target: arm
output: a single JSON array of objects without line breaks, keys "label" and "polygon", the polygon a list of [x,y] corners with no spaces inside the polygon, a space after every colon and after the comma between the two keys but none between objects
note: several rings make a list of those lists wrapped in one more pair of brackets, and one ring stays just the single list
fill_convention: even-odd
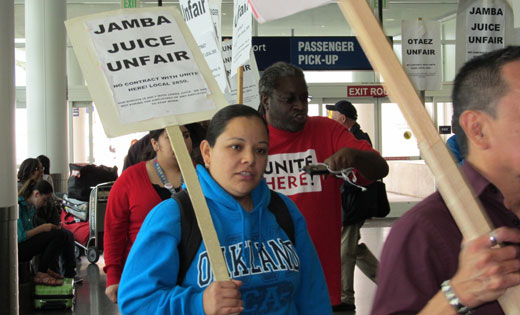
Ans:
[{"label": "arm", "polygon": [[[520,251],[518,245],[510,245],[499,248],[491,248],[490,238],[487,233],[478,238],[468,242],[464,242],[459,258],[459,267],[455,275],[451,280],[451,288],[462,304],[470,308],[475,308],[485,303],[497,300],[507,289],[520,284],[520,261],[517,256]],[[443,292],[438,292],[429,302],[420,313],[425,315],[430,314],[449,314],[442,311],[452,309],[448,312],[455,314],[454,309],[449,304]],[[520,230],[504,227],[495,230],[496,239],[500,243],[509,243],[520,244]]]},{"label": "arm", "polygon": [[351,167],[356,169],[361,175],[367,179],[374,180],[385,177],[388,173],[388,165],[384,158],[380,154],[375,151],[364,151],[347,147],[343,147],[336,152],[324,161],[324,162],[328,164],[331,169],[338,170]]},{"label": "arm", "polygon": [[203,293],[202,289],[191,287],[181,287],[176,284],[179,265],[178,245],[181,237],[180,222],[180,216],[177,204],[173,199],[168,199],[155,207],[148,215],[143,224],[126,262],[119,286],[118,299],[119,306],[122,313],[173,314],[203,314],[202,301]]},{"label": "arm", "polygon": [[[378,276],[378,287],[372,311],[373,315],[392,314],[449,314],[454,314],[454,309],[449,305],[444,293],[440,291],[442,282],[451,278],[452,289],[464,305],[473,308],[487,301],[493,301],[504,292],[505,288],[516,285],[520,280],[519,272],[520,264],[516,256],[519,251],[517,246],[508,246],[500,249],[490,248],[489,235],[484,235],[471,242],[464,243],[461,251],[460,246],[460,232],[452,219],[437,219],[446,215],[447,209],[442,209],[433,204],[430,212],[425,214],[423,207],[426,207],[423,202],[407,213],[393,225],[383,249]],[[516,229],[502,228],[497,229],[498,240],[518,243],[520,239],[520,231]],[[499,307],[493,304],[486,304],[484,313],[495,313]],[[503,230],[507,230],[507,235],[501,234]],[[427,200],[432,201],[430,196]]]},{"label": "arm", "polygon": [[296,248],[300,261],[300,284],[296,292],[294,302],[298,314],[331,314],[332,309],[327,286],[321,265],[317,254],[307,229],[307,226],[304,218],[299,211],[296,206],[288,197],[281,195],[287,205],[293,220],[295,228],[295,236]]},{"label": "arm", "polygon": [[331,169],[338,170],[345,168],[354,168],[365,178],[371,180],[379,179],[385,177],[388,173],[388,165],[383,157],[376,151],[372,147],[370,143],[364,140],[359,140],[343,126],[339,124],[331,124],[331,138],[335,153],[328,157],[324,162],[328,164]]},{"label": "arm", "polygon": [[26,234],[26,239],[29,239],[34,236],[38,234],[43,232],[47,232],[57,228],[59,227],[51,223],[45,223],[25,232]]},{"label": "arm", "polygon": [[[122,313],[177,314],[237,314],[243,311],[239,289],[242,283],[238,280],[213,282],[207,288],[201,288],[197,285],[177,286],[177,277],[179,266],[179,257],[178,246],[181,236],[180,215],[177,203],[172,199],[168,199],[155,207],[146,218],[131,249],[119,284],[118,297],[119,306]],[[197,282],[197,279],[185,279],[185,282]]]},{"label": "arm", "polygon": [[[124,181],[126,177],[120,177],[113,186],[110,192],[107,204],[104,226],[104,253],[105,265],[104,270],[107,275],[107,288],[118,283],[120,279],[123,269],[128,238],[130,207],[128,196],[128,188]],[[113,303],[117,302],[117,287],[114,295],[112,292],[106,292]],[[114,287],[113,288],[107,291],[113,291]]]}]

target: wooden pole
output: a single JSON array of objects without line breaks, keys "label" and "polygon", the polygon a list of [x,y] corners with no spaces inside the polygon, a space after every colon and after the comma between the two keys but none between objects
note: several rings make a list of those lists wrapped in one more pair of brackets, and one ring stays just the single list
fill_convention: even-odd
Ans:
[{"label": "wooden pole", "polygon": [[[436,178],[440,192],[444,200],[463,235],[467,239],[473,239],[494,229],[490,221],[459,168],[455,163],[433,124],[417,93],[394,53],[386,37],[365,0],[339,0],[338,4],[357,37],[364,51],[375,70],[383,76],[389,95],[393,102],[397,103],[416,137],[422,155]],[[504,312],[508,314],[520,314],[520,285],[510,289],[498,299]]]},{"label": "wooden pole", "polygon": [[209,260],[214,274],[215,281],[225,281],[230,280],[227,267],[220,246],[219,242],[206,201],[201,188],[190,156],[186,147],[182,133],[179,126],[171,126],[166,128],[171,144],[178,162],[191,199],[201,233],[208,255]]},{"label": "wooden pole", "polygon": [[243,104],[243,66],[241,66],[238,68],[237,75],[237,103],[239,104]]}]

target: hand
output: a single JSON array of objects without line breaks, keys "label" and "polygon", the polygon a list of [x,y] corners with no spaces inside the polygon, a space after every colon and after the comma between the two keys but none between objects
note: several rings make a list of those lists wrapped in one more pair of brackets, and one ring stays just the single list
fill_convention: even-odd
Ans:
[{"label": "hand", "polygon": [[351,148],[344,147],[339,150],[333,154],[324,161],[328,165],[331,170],[338,171],[342,169],[352,167],[355,158],[355,154],[359,151]]},{"label": "hand", "polygon": [[243,282],[236,280],[232,280],[230,281],[217,281],[213,282],[204,290],[203,297],[203,307],[205,314],[211,315],[216,314],[237,314],[243,312],[243,303],[241,299],[241,295],[239,289]]},{"label": "hand", "polygon": [[108,286],[105,291],[106,296],[108,297],[110,301],[116,304],[117,304],[117,296],[119,284],[115,284]]},{"label": "hand", "polygon": [[455,275],[451,280],[452,289],[463,305],[473,308],[490,301],[494,301],[504,293],[509,288],[520,284],[520,247],[516,245],[520,243],[520,230],[506,227],[502,227],[494,230],[494,234],[498,243],[502,243],[507,242],[516,244],[501,247],[492,248],[489,234],[483,235],[471,241],[463,241],[462,247],[459,257],[459,266]]},{"label": "hand", "polygon": [[57,226],[51,223],[46,223],[39,226],[40,232],[48,232],[52,230],[57,228]]}]

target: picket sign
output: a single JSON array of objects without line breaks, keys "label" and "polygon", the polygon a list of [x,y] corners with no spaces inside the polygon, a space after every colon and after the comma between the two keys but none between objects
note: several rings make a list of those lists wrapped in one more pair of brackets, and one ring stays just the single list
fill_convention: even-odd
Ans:
[{"label": "picket sign", "polygon": [[[362,0],[339,0],[338,5],[352,28],[367,57],[375,70],[383,76],[390,99],[398,105],[417,139],[421,153],[436,179],[439,190],[455,221],[465,239],[473,239],[491,231],[493,227],[482,206],[476,198],[466,179],[454,161],[432,122],[416,91],[392,49],[384,33],[366,1]],[[505,314],[520,314],[520,286],[508,289],[498,300]]]},{"label": "picket sign", "polygon": [[[90,93],[96,105],[106,134],[110,137],[141,131],[166,128],[170,141],[178,162],[192,202],[214,276],[214,281],[229,281],[228,271],[206,201],[180,129],[179,125],[210,119],[216,111],[228,104],[222,93],[180,12],[174,7],[160,7],[158,8],[128,9],[111,11],[72,19],[65,22],[69,36],[84,76]],[[164,48],[153,46],[140,48],[136,53],[131,51],[112,53],[99,48],[107,44],[115,50],[117,43],[141,38],[145,44],[145,38],[158,38],[162,36],[164,44],[182,51],[182,56],[188,56],[187,60],[177,60],[172,64],[162,65],[144,64],[137,69],[120,69],[129,73],[114,78],[107,75],[105,64],[111,60],[106,58],[129,58],[164,53]],[[182,101],[165,106],[160,103],[162,95],[178,91],[181,83],[175,84],[173,89],[171,80],[163,77],[178,76],[186,81],[197,75],[198,78],[184,84],[184,89],[193,91],[195,85],[201,86],[203,80],[208,92],[196,99],[188,96]],[[119,104],[121,94],[144,100],[135,104],[133,108],[155,115],[145,119],[130,111],[130,121],[122,122],[121,111],[125,108]],[[108,29],[118,33],[107,40],[93,41],[93,36],[87,26],[92,23],[106,23]],[[154,87],[144,83],[141,90],[135,91],[126,88],[135,82],[135,76],[155,82],[162,80],[166,87]],[[163,17],[161,21],[168,21],[161,25],[148,22],[151,16],[153,20]],[[131,20],[135,23],[118,24],[122,19]],[[172,112],[171,108],[185,108],[179,112]],[[144,27],[139,27],[139,21],[149,23]],[[151,92],[145,100],[142,93]],[[157,100],[155,106],[150,100]],[[131,24],[134,28],[127,30]]]},{"label": "picket sign", "polygon": [[237,71],[237,103],[239,104],[243,104],[243,66],[240,66]]}]

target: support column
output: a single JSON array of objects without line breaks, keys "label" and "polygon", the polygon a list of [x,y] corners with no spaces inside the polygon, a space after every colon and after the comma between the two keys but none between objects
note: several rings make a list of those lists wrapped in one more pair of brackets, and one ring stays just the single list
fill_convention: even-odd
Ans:
[{"label": "support column", "polygon": [[[69,161],[76,163],[89,163],[89,157],[93,153],[89,151],[90,141],[88,133],[89,129],[89,125],[88,116],[86,108],[90,106],[93,102],[77,101],[73,101],[69,100],[69,110],[72,110],[73,105],[77,106],[77,117],[72,113],[69,117],[69,149],[70,147]],[[85,81],[76,56],[72,46],[67,48],[67,75],[69,88],[77,87],[81,87],[86,89],[85,85]]]},{"label": "support column", "polygon": [[66,33],[64,23],[66,16],[66,0],[43,1],[39,0],[25,0],[25,24],[27,67],[27,88],[28,144],[28,157],[35,157],[41,154],[47,155],[51,162],[51,173],[60,173],[62,181],[57,187],[62,187],[68,175],[68,142],[66,88]]},{"label": "support column", "polygon": [[0,178],[4,179],[0,183],[0,304],[2,312],[6,311],[9,314],[19,314],[18,297],[18,277],[17,222],[18,214],[17,210],[16,185],[15,134],[15,80],[14,71],[15,67],[14,46],[14,0],[0,1],[0,43],[0,74],[0,104],[0,146],[3,152],[0,158]]}]

